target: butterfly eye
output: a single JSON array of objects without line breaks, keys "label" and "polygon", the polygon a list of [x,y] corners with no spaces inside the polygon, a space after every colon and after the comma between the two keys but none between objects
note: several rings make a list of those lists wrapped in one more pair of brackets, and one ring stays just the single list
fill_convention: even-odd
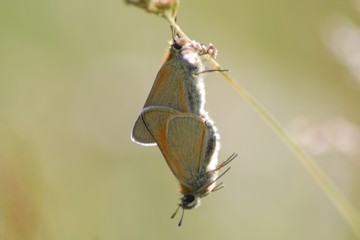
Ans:
[{"label": "butterfly eye", "polygon": [[174,40],[172,46],[174,49],[179,50],[182,48],[182,44],[181,46],[176,40]]},{"label": "butterfly eye", "polygon": [[174,39],[173,42],[172,47],[177,50],[181,50],[183,47],[184,46],[185,46],[188,41],[189,40],[184,39],[186,38],[179,37],[181,38]]},{"label": "butterfly eye", "polygon": [[194,196],[195,195],[187,194],[186,196],[185,194],[181,200],[181,204],[182,208],[187,209],[191,209],[198,206],[199,204],[199,199]]}]

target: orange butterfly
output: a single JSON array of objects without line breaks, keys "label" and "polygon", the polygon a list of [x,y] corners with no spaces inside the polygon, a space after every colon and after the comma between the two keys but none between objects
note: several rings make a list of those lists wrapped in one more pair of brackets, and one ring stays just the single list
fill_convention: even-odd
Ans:
[{"label": "orange butterfly", "polygon": [[219,148],[218,135],[215,128],[210,120],[190,112],[180,112],[168,107],[153,106],[142,109],[141,117],[147,129],[159,147],[169,167],[174,175],[180,183],[180,191],[183,195],[181,201],[177,210],[172,217],[174,217],[181,206],[183,210],[179,226],[181,225],[184,212],[185,209],[192,209],[200,205],[200,199],[217,190],[223,187],[222,184],[216,185],[217,180],[231,168],[229,168],[219,176],[219,170],[233,160],[237,155],[233,154],[226,160],[222,163],[218,165],[218,152]]}]

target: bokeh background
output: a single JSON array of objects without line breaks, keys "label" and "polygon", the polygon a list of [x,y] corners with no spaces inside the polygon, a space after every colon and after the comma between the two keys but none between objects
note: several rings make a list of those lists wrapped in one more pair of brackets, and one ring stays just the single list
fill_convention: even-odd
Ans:
[{"label": "bokeh background", "polygon": [[[183,227],[177,228],[179,215],[173,220],[169,220],[178,202],[177,182],[169,170],[157,147],[144,147],[131,142],[130,133],[160,67],[171,36],[169,27],[163,19],[131,6],[127,6],[123,1],[14,0],[0,2],[0,240],[131,239],[299,239],[318,240],[356,239],[355,235],[311,176],[254,110],[249,106],[219,74],[208,74],[206,81],[206,108],[215,121],[221,136],[220,161],[234,152],[240,154],[223,180],[226,188],[204,199],[200,208],[185,212]],[[204,43],[212,42],[219,50],[218,60],[236,80],[257,98],[305,148],[350,202],[360,210],[360,0],[294,1],[279,0],[269,1],[192,1],[182,0],[178,16],[178,23],[191,38]]]}]

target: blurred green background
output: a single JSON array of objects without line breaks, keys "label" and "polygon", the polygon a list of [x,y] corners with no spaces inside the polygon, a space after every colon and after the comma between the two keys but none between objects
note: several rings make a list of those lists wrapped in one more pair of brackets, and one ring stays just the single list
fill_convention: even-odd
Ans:
[{"label": "blurred green background", "polygon": [[[191,211],[186,211],[182,228],[177,227],[179,215],[173,220],[169,220],[178,203],[177,182],[169,170],[159,150],[155,147],[144,147],[131,142],[130,133],[160,67],[171,36],[169,27],[164,20],[134,7],[125,5],[123,1],[55,1],[40,0],[28,1],[15,0],[0,2],[0,240],[44,239],[48,240],[81,239],[266,239],[357,239],[354,234],[315,181],[272,131],[219,74],[209,74],[205,80],[207,90],[206,107],[218,127],[221,138],[220,161],[236,151],[239,155],[224,178],[226,188],[204,199],[201,207]],[[298,140],[359,211],[360,203],[360,0],[294,1],[277,0],[271,1],[188,1],[182,0],[177,22],[191,38],[204,43],[212,42],[219,50],[218,60],[240,84],[250,91]]]}]

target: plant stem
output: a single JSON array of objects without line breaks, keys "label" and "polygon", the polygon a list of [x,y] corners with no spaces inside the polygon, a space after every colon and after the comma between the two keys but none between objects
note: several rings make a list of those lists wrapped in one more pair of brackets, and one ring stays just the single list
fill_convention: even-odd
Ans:
[{"label": "plant stem", "polygon": [[[277,120],[268,113],[262,105],[224,71],[220,72],[224,77],[247,102],[252,106],[277,134],[280,138],[290,149],[297,157],[310,174],[320,186],[327,195],[346,222],[354,232],[356,236],[360,239],[360,216],[356,209],[344,196],[337,188],[316,163],[295,141],[286,131]],[[220,65],[213,59],[209,58],[217,69],[221,69]]]}]

